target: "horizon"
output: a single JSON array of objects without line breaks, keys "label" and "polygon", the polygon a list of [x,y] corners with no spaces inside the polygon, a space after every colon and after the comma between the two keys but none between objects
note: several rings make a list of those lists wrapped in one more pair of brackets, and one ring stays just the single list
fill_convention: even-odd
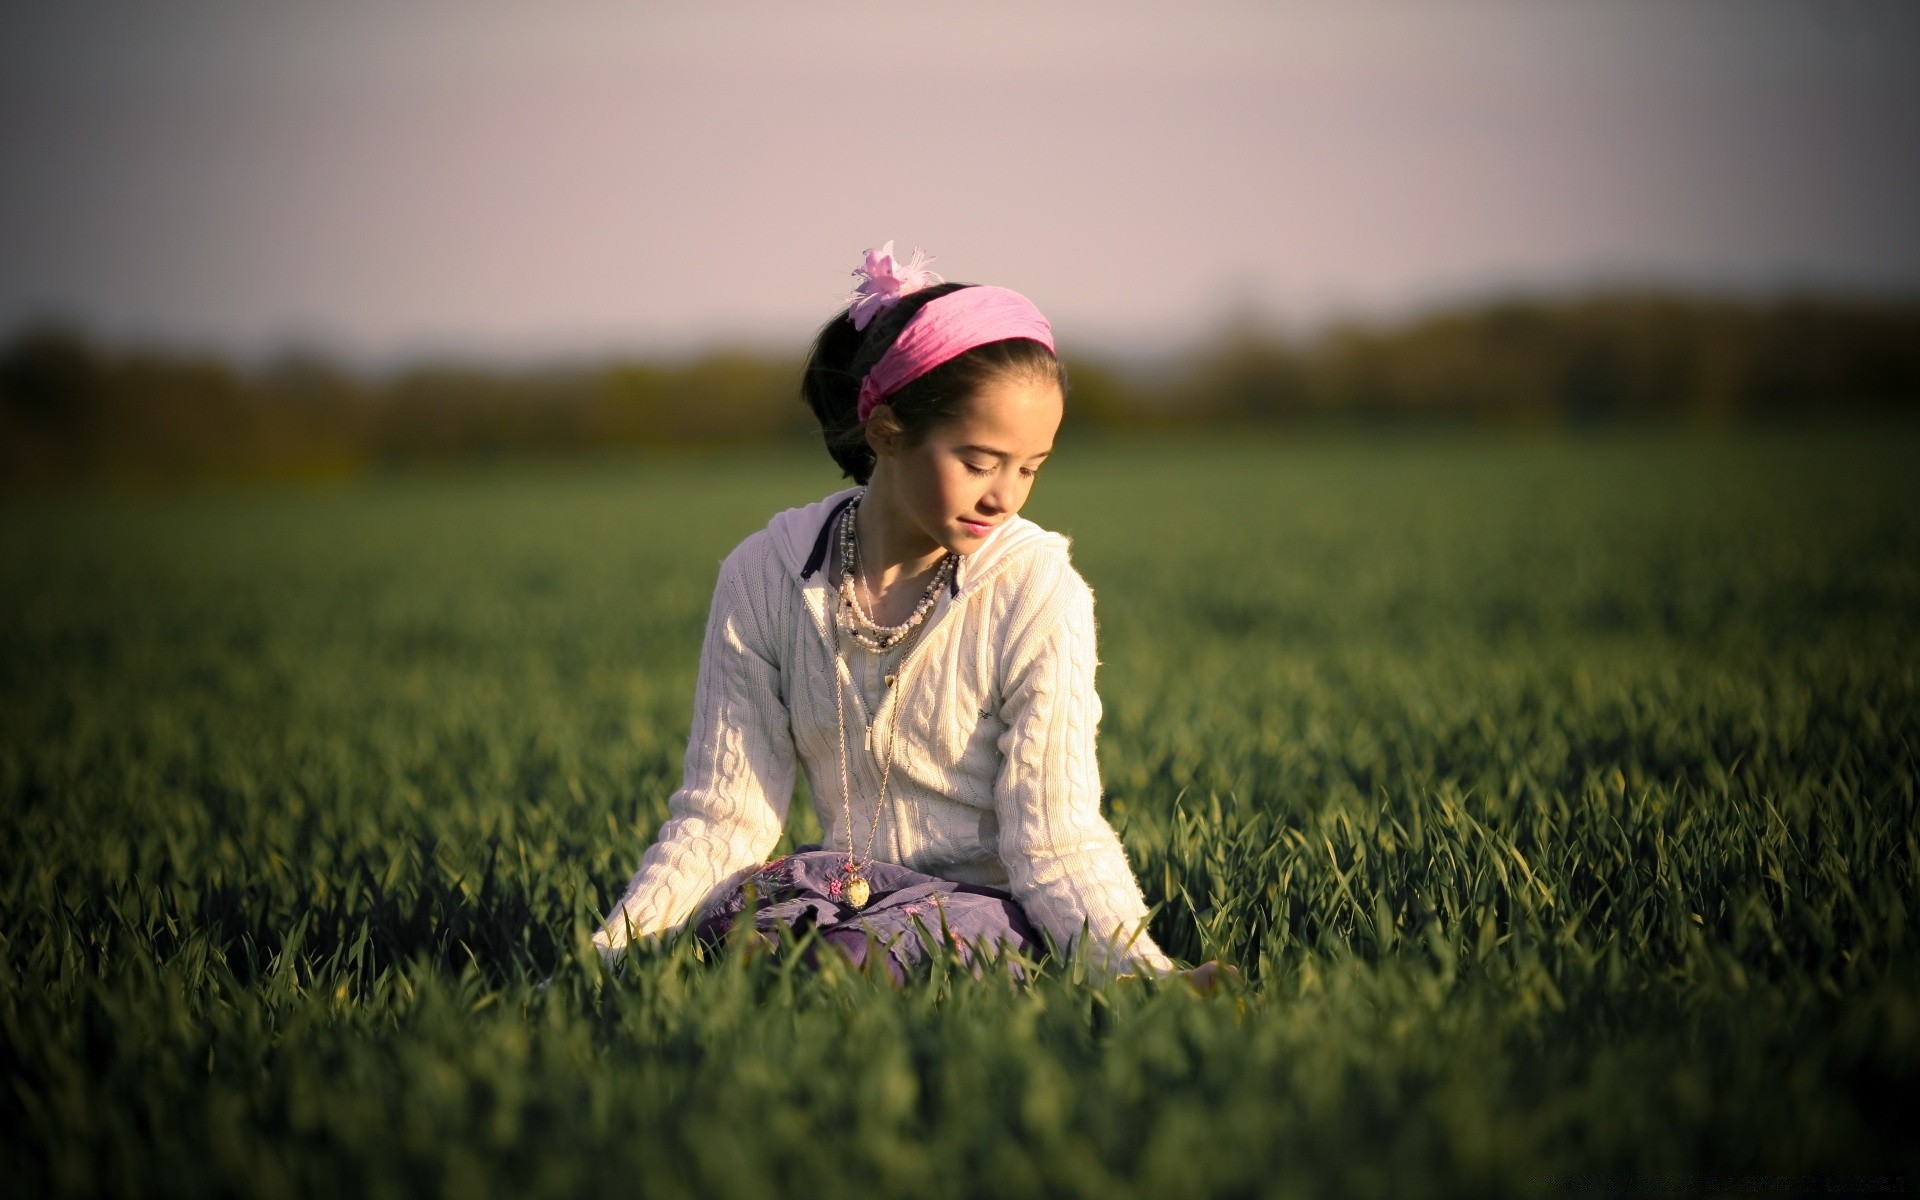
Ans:
[{"label": "horizon", "polygon": [[[1406,306],[1397,311],[1331,315],[1314,324],[1263,321],[1259,314],[1231,314],[1183,342],[1144,346],[1083,340],[1062,354],[1063,361],[1084,360],[1104,368],[1122,368],[1154,375],[1194,366],[1243,340],[1305,353],[1348,330],[1392,337],[1435,319],[1480,313],[1511,303],[1550,310],[1597,301],[1664,301],[1698,305],[1745,305],[1758,308],[1797,303],[1920,309],[1920,287],[1887,290],[1814,288],[1748,289],[1668,286],[1625,282],[1535,290],[1493,288]],[[728,357],[767,363],[803,359],[816,331],[789,345],[773,339],[714,339],[681,346],[638,347],[631,345],[564,347],[530,351],[511,348],[400,349],[384,356],[354,355],[334,347],[291,341],[236,348],[201,340],[138,335],[115,337],[58,315],[20,321],[9,330],[0,330],[0,351],[44,335],[75,337],[93,350],[111,355],[148,354],[177,359],[210,358],[251,374],[293,362],[308,362],[364,380],[394,379],[411,372],[447,369],[505,376],[588,371],[634,366],[671,370]]]}]

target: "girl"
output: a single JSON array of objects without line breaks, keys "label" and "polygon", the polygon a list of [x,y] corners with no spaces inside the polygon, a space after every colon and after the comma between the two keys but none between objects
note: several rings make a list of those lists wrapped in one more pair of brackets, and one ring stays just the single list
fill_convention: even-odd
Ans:
[{"label": "girl", "polygon": [[[870,944],[887,947],[887,969],[898,982],[926,953],[927,938],[949,939],[964,961],[971,946],[1044,953],[1041,930],[1062,947],[1082,942],[1097,970],[1120,977],[1176,970],[1145,930],[1146,905],[1117,837],[1099,812],[1093,594],[1069,561],[1068,540],[1018,516],[1061,423],[1066,381],[1047,322],[1027,298],[1006,289],[949,283],[926,269],[923,256],[897,264],[891,242],[867,255],[848,308],[819,331],[801,385],[835,463],[858,485],[777,515],[723,560],[706,630],[683,782],[669,800],[670,815],[594,942],[611,961],[630,942],[692,924],[702,938],[723,934],[753,901],[755,928],[818,926],[821,939],[862,962]],[[783,831],[797,764],[806,772],[824,843],[763,864]],[[1212,990],[1217,963],[1186,973],[1198,989]]]}]

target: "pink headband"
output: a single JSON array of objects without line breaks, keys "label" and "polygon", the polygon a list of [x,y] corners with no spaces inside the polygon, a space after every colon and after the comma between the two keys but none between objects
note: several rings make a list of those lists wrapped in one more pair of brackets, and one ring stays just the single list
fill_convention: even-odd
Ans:
[{"label": "pink headband", "polygon": [[1005,339],[1030,338],[1054,351],[1050,325],[1030,300],[1016,291],[992,286],[968,286],[936,298],[918,309],[888,350],[862,380],[857,403],[857,419],[867,421],[875,405],[934,368],[977,346]]}]

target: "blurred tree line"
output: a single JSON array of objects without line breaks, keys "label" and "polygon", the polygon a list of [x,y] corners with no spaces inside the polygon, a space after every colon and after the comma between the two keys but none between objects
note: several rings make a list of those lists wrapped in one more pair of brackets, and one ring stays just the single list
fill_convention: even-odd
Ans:
[{"label": "blurred tree line", "polygon": [[[1242,327],[1152,370],[1122,370],[1093,356],[1070,356],[1072,423],[1121,427],[1198,422],[1555,424],[1579,426],[1658,421],[1721,423],[1920,411],[1920,302],[1816,297],[1760,301],[1648,292],[1505,300],[1445,310],[1390,326],[1344,325],[1303,341]],[[0,351],[0,479],[15,489],[74,483],[338,473],[385,462],[459,459],[807,437],[814,426],[797,393],[798,359],[720,352],[689,362],[492,371],[439,363],[372,378],[310,356],[289,356],[252,371],[212,356],[98,346],[74,329],[51,326],[25,330]]]}]

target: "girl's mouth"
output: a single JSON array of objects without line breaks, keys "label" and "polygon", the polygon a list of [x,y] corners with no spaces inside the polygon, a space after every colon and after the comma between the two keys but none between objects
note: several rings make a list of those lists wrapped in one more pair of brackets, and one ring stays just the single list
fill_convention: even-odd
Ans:
[{"label": "girl's mouth", "polygon": [[969,534],[976,537],[984,537],[991,532],[994,526],[989,524],[961,519],[960,523]]}]

